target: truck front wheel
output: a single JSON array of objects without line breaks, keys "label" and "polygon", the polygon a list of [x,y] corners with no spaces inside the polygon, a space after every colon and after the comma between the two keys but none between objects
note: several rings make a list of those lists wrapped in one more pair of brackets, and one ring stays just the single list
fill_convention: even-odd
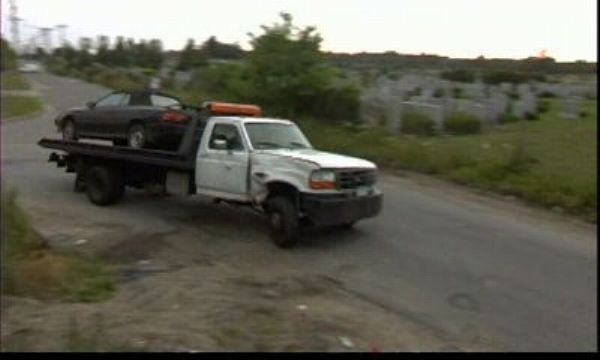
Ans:
[{"label": "truck front wheel", "polygon": [[271,237],[277,246],[284,248],[291,248],[296,245],[299,239],[299,219],[293,202],[287,197],[280,197],[282,196],[271,199],[268,203],[268,215]]},{"label": "truck front wheel", "polygon": [[88,170],[85,177],[86,181],[86,189],[88,197],[92,203],[101,206],[113,204],[119,201],[124,194],[125,186],[121,173],[116,169],[103,166],[94,166]]}]

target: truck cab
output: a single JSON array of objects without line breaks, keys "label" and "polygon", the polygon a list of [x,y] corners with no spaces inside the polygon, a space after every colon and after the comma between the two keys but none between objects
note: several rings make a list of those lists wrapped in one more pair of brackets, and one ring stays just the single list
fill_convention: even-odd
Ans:
[{"label": "truck cab", "polygon": [[279,243],[284,246],[295,243],[299,226],[304,223],[321,226],[334,225],[352,226],[356,221],[377,215],[381,211],[382,193],[375,186],[377,179],[377,166],[370,161],[316,150],[295,123],[288,120],[253,117],[230,117],[212,117],[208,121],[198,148],[195,168],[196,192],[225,201],[249,204],[269,214],[269,220]]}]

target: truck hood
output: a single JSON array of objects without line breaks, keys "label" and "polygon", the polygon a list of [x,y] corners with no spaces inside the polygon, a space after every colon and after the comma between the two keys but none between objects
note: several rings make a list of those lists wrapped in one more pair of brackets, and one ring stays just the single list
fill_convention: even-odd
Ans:
[{"label": "truck hood", "polygon": [[271,155],[287,157],[315,164],[321,168],[362,168],[375,169],[376,165],[369,161],[363,159],[342,155],[310,149],[297,149],[293,150],[289,149],[274,149],[272,150],[261,150],[260,152]]}]

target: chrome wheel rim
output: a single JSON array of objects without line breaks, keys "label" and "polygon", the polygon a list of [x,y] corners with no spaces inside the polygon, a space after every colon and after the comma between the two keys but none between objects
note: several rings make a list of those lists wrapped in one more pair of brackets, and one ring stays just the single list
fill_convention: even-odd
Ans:
[{"label": "chrome wheel rim", "polygon": [[270,222],[273,229],[280,231],[282,227],[282,217],[280,213],[276,212],[275,212],[271,214],[270,218]]},{"label": "chrome wheel rim", "polygon": [[142,148],[144,144],[144,135],[142,131],[138,130],[133,132],[132,132],[129,137],[129,145],[134,148]]}]

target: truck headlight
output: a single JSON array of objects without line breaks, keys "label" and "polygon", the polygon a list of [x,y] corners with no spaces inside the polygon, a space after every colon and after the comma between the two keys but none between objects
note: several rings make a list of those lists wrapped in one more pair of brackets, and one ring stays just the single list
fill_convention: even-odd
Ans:
[{"label": "truck headlight", "polygon": [[330,170],[317,170],[312,172],[309,182],[310,182],[310,188],[315,189],[335,189],[335,172]]}]

